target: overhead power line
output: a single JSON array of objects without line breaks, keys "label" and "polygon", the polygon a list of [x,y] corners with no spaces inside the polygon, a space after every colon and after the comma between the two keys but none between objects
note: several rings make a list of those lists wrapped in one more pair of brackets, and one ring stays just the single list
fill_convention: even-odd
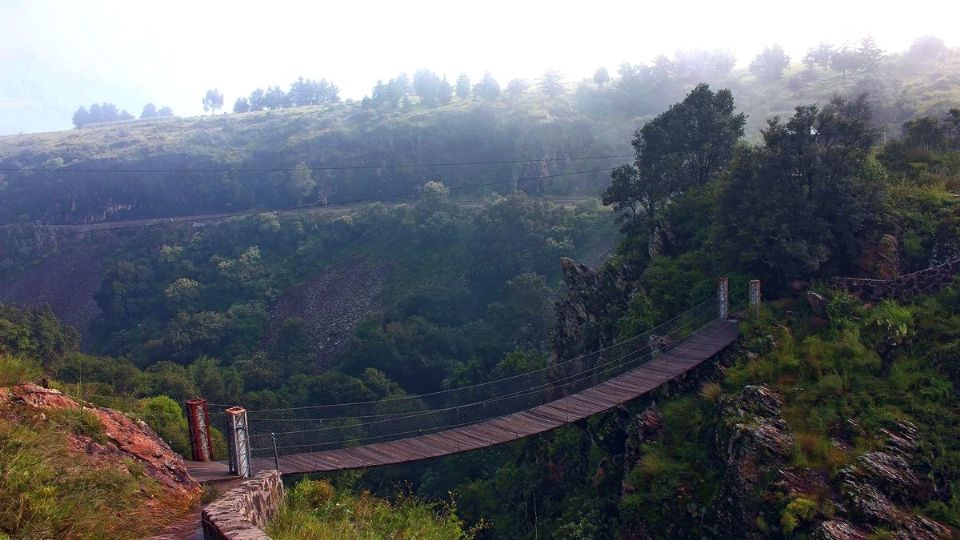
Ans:
[{"label": "overhead power line", "polygon": [[153,174],[160,173],[195,174],[218,173],[254,173],[289,172],[306,170],[313,171],[334,171],[423,168],[493,165],[596,160],[633,157],[633,154],[612,154],[614,155],[582,156],[552,158],[451,162],[415,163],[406,164],[358,165],[299,167],[241,168],[167,169],[120,169],[98,168],[94,169],[72,168],[32,168],[0,167],[0,172],[9,173],[91,173],[114,174]]}]

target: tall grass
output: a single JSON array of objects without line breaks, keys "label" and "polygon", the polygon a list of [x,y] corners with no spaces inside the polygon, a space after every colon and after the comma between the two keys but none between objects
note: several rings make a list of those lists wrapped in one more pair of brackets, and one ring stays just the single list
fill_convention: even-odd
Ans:
[{"label": "tall grass", "polygon": [[327,481],[303,480],[289,491],[285,505],[266,530],[272,538],[279,540],[344,540],[386,538],[430,540],[451,540],[472,538],[472,532],[464,530],[462,522],[456,515],[453,505],[424,503],[404,495],[393,501],[376,498],[366,493],[356,495],[335,490]]},{"label": "tall grass", "polygon": [[[125,468],[95,465],[68,448],[62,426],[55,422],[25,418],[14,421],[4,418],[0,422],[0,538],[30,539],[53,538],[59,539],[80,538],[141,538],[149,532],[163,515],[145,515],[144,501],[157,495],[158,488],[154,480],[133,474],[130,465]],[[78,415],[74,429],[93,429],[88,426],[80,428],[75,426],[89,424],[89,419],[81,419]],[[158,508],[149,512],[163,511]]]}]

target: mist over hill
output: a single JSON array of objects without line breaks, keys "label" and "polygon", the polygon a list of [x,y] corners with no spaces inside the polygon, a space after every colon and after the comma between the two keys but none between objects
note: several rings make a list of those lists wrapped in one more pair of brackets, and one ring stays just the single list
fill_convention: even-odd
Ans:
[{"label": "mist over hill", "polygon": [[516,189],[532,195],[597,195],[608,185],[610,169],[629,159],[629,134],[701,81],[731,89],[747,119],[745,134],[754,141],[770,116],[790,114],[797,103],[824,103],[835,95],[855,96],[865,92],[873,112],[871,123],[884,141],[899,137],[901,123],[918,116],[941,114],[960,103],[960,52],[931,37],[917,42],[908,52],[884,54],[868,41],[853,49],[812,48],[802,65],[774,47],[758,57],[749,70],[735,69],[731,58],[720,52],[692,51],[646,65],[622,65],[617,73],[598,72],[593,79],[566,83],[559,72],[547,72],[539,81],[513,81],[502,86],[494,79],[482,79],[459,89],[426,71],[381,82],[364,101],[300,106],[279,88],[278,102],[253,105],[268,110],[189,118],[164,117],[99,124],[71,131],[0,138],[0,222],[78,223],[398,199],[412,197],[427,180],[443,180],[457,198],[475,198]]}]

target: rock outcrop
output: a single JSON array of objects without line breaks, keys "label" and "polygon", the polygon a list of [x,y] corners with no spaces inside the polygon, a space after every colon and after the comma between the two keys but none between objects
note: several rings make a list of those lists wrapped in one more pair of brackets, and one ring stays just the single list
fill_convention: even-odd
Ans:
[{"label": "rock outcrop", "polygon": [[897,237],[891,234],[885,234],[867,244],[857,262],[859,276],[885,280],[893,279],[900,275],[901,270],[900,257],[900,245]]},{"label": "rock outcrop", "polygon": [[[136,463],[143,470],[143,474],[154,480],[161,491],[143,503],[160,508],[187,511],[200,501],[200,485],[190,477],[180,456],[176,453],[144,423],[117,411],[83,403],[83,410],[94,416],[103,427],[103,438],[96,438],[76,433],[66,433],[68,448],[90,467],[128,471],[131,463]],[[0,411],[17,416],[27,415],[43,420],[55,410],[80,410],[81,404],[58,390],[44,388],[33,384],[27,384],[8,388],[0,388]]]},{"label": "rock outcrop", "polygon": [[793,449],[793,436],[781,416],[782,398],[778,393],[764,386],[747,386],[738,394],[721,400],[723,426],[718,445],[726,463],[726,468],[721,492],[714,512],[718,530],[734,530],[747,531],[754,530],[759,511],[755,504],[756,494],[781,477],[781,468]]},{"label": "rock outcrop", "polygon": [[840,506],[846,518],[865,528],[880,528],[889,532],[896,538],[930,540],[950,537],[950,529],[939,523],[914,513],[911,508],[931,497],[933,486],[916,472],[911,463],[918,459],[917,428],[909,423],[901,422],[882,432],[887,438],[884,449],[861,454],[854,463],[841,470],[838,475],[842,497]]},{"label": "rock outcrop", "polygon": [[567,289],[567,295],[556,303],[557,323],[553,331],[552,342],[554,350],[560,359],[569,358],[588,350],[593,350],[606,345],[612,340],[614,329],[610,326],[626,308],[629,298],[631,287],[623,269],[617,270],[608,265],[597,271],[569,258],[561,258],[561,266]]}]

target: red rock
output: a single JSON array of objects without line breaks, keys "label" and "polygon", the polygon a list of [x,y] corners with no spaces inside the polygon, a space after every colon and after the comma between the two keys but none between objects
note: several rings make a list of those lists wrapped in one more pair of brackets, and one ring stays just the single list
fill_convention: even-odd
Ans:
[{"label": "red rock", "polygon": [[[107,442],[102,444],[84,435],[67,434],[67,448],[84,456],[94,466],[127,471],[129,459],[138,463],[144,468],[144,474],[157,481],[164,493],[158,499],[147,503],[168,508],[181,508],[185,511],[198,503],[201,490],[199,485],[188,473],[182,458],[175,452],[144,423],[121,412],[84,403],[83,409],[98,418],[103,427]],[[59,391],[31,384],[7,388],[0,388],[0,409],[19,405],[40,411],[62,409],[80,409],[80,403]],[[41,411],[40,418],[47,417]]]}]

